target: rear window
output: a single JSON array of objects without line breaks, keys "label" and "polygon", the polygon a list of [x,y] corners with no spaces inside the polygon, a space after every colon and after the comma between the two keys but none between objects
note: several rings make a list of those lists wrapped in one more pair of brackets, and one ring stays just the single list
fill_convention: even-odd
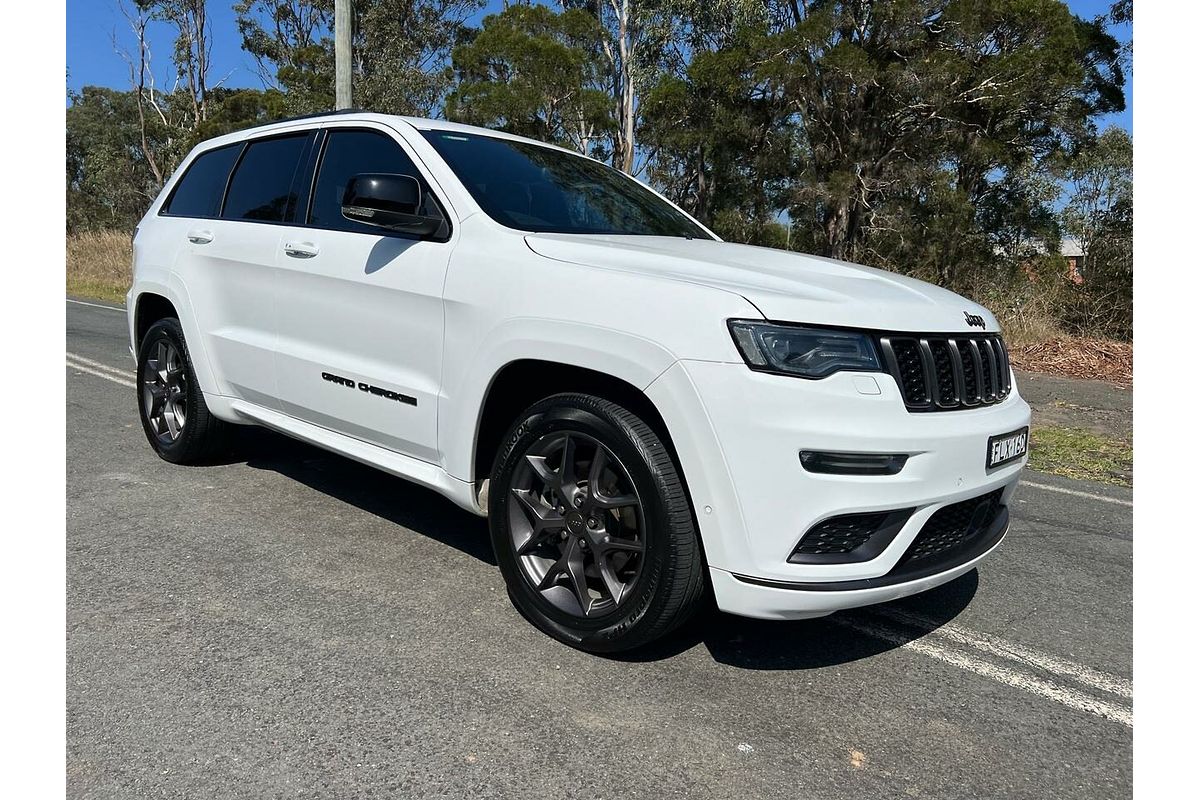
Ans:
[{"label": "rear window", "polygon": [[176,186],[163,211],[173,215],[199,217],[214,217],[218,215],[222,198],[230,171],[241,149],[241,143],[204,152],[195,158]]},{"label": "rear window", "polygon": [[289,218],[295,206],[297,196],[294,190],[295,176],[309,136],[307,132],[303,134],[255,141],[249,144],[232,177],[221,216],[226,219],[281,222]]}]

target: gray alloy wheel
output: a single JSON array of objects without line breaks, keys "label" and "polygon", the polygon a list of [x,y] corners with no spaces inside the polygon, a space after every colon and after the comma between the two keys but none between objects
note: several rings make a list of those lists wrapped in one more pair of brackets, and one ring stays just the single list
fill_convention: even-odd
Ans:
[{"label": "gray alloy wheel", "polygon": [[168,340],[164,338],[156,341],[153,357],[145,359],[140,376],[144,413],[149,427],[163,444],[170,444],[181,436],[187,420],[187,374],[181,352]]},{"label": "gray alloy wheel", "polygon": [[706,572],[688,497],[671,454],[654,430],[635,414],[608,399],[580,393],[559,393],[535,402],[515,418],[494,460],[490,481],[493,493],[488,502],[489,529],[497,562],[514,605],[532,623],[561,642],[586,651],[604,653],[633,650],[670,633],[690,617],[704,592]]},{"label": "gray alloy wheel", "polygon": [[181,325],[176,318],[163,318],[150,326],[139,345],[137,367],[137,398],[142,426],[148,441],[158,455],[168,462],[183,464],[205,463],[228,445],[230,426],[209,412],[195,374]]},{"label": "gray alloy wheel", "polygon": [[508,504],[510,537],[523,575],[546,600],[559,609],[574,616],[588,617],[609,613],[620,605],[641,572],[645,548],[643,506],[629,474],[610,450],[594,438],[578,432],[555,432],[541,437],[526,450],[522,463],[514,472],[510,490],[516,502]]}]

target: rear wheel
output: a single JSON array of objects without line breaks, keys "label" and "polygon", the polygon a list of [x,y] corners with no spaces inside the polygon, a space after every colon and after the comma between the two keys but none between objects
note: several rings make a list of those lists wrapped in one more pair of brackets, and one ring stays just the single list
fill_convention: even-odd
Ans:
[{"label": "rear wheel", "polygon": [[183,464],[197,463],[212,457],[226,445],[229,426],[209,413],[195,376],[180,324],[175,318],[165,318],[152,325],[142,340],[138,356],[138,402],[143,429],[152,448],[166,461]]},{"label": "rear wheel", "polygon": [[590,651],[612,652],[637,648],[671,631],[691,616],[703,591],[703,566],[690,506],[674,463],[660,439],[644,421],[617,404],[588,395],[564,394],[545,399],[523,412],[510,431],[493,467],[489,497],[490,528],[497,559],[516,607],[542,630],[570,645]]}]

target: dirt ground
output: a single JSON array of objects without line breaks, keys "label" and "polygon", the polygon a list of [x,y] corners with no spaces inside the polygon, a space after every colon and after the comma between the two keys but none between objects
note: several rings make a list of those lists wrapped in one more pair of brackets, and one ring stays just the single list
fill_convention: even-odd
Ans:
[{"label": "dirt ground", "polygon": [[1118,387],[1103,382],[1082,380],[1018,371],[1017,376],[1019,391],[1033,409],[1035,426],[1049,426],[1086,429],[1104,437],[1131,443],[1133,433],[1132,390]]}]

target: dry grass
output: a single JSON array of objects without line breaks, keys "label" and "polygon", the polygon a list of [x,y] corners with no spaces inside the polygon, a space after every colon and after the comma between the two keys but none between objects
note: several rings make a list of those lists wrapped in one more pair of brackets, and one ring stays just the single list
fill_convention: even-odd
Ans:
[{"label": "dry grass", "polygon": [[121,303],[131,283],[132,252],[129,232],[121,231],[95,231],[68,235],[66,241],[66,289],[69,294]]},{"label": "dry grass", "polygon": [[1029,465],[1036,470],[1072,478],[1103,482],[1118,485],[1131,486],[1133,473],[1133,450],[1128,442],[1101,436],[1085,429],[1049,426],[1034,426]]},{"label": "dry grass", "polygon": [[1022,298],[1022,302],[1006,305],[998,300],[993,308],[998,318],[1015,367],[1029,371],[1065,377],[1101,380],[1123,387],[1132,386],[1133,343],[1103,338],[1073,335],[1065,331],[1056,321],[1051,308],[1052,298],[1035,293]]}]

